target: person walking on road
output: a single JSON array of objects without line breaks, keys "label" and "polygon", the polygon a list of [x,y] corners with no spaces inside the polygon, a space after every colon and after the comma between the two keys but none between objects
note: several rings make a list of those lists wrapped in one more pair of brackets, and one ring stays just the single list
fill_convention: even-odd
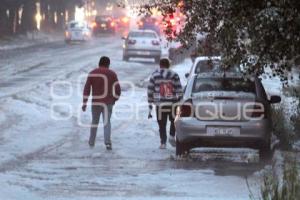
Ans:
[{"label": "person walking on road", "polygon": [[174,104],[178,102],[182,96],[183,91],[182,90],[182,86],[179,77],[177,73],[169,69],[170,67],[170,63],[168,59],[160,59],[160,68],[153,72],[153,74],[151,75],[148,87],[148,100],[150,111],[149,117],[151,117],[151,112],[153,103],[156,107],[156,115],[159,128],[160,136],[160,143],[161,141],[160,149],[166,149],[167,133],[166,129],[168,118],[170,122],[170,134],[169,141],[172,146],[175,146],[175,128],[174,121],[175,115],[174,110],[175,112]]},{"label": "person walking on road", "polygon": [[121,89],[119,83],[118,78],[115,72],[109,69],[110,63],[110,59],[104,56],[100,59],[99,63],[99,67],[90,72],[84,87],[83,98],[83,102],[82,109],[84,113],[86,110],[88,99],[92,89],[92,104],[91,108],[92,112],[92,126],[91,124],[89,143],[90,147],[94,147],[100,116],[102,115],[104,126],[104,141],[107,150],[112,150],[111,135],[111,118],[113,107],[115,103],[119,98],[121,94]]}]

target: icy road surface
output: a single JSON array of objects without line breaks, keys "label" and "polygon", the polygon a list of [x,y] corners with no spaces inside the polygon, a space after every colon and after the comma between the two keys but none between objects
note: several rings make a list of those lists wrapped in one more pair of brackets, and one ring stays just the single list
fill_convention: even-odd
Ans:
[{"label": "icy road surface", "polygon": [[[133,60],[129,62],[122,62],[122,40],[118,37],[103,37],[96,39],[90,43],[70,45],[58,42],[20,49],[0,51],[0,196],[0,200],[33,200],[52,199],[71,200],[108,199],[218,199],[222,200],[249,199],[250,189],[254,195],[258,195],[261,182],[261,175],[264,170],[265,166],[257,162],[257,151],[246,149],[198,149],[193,151],[189,159],[178,160],[174,158],[175,149],[169,146],[166,150],[158,150],[159,140],[158,128],[155,119],[148,120],[145,80],[157,66],[152,60]],[[86,126],[90,121],[90,111],[86,113],[81,113],[80,109],[82,97],[81,92],[86,74],[96,66],[101,55],[108,55],[112,61],[111,66],[117,73],[121,81],[123,93],[121,99],[114,108],[114,114],[112,124],[113,152],[107,152],[104,147],[102,127],[99,128],[96,146],[93,150],[87,145],[89,130]],[[183,76],[189,69],[190,64],[189,60],[173,68],[180,73],[183,82],[185,81]]]}]

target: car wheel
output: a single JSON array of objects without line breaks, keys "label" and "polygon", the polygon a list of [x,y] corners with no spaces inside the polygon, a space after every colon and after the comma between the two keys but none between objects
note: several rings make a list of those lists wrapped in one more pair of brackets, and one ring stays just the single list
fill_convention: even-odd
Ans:
[{"label": "car wheel", "polygon": [[159,63],[161,58],[159,57],[155,57],[155,63]]},{"label": "car wheel", "polygon": [[123,56],[123,61],[129,61],[129,57],[124,55]]},{"label": "car wheel", "polygon": [[179,142],[179,141],[176,137],[176,156],[181,156],[187,153],[188,153],[189,150],[188,150],[187,146],[183,143]]},{"label": "car wheel", "polygon": [[272,156],[272,151],[271,146],[269,141],[268,143],[264,144],[261,148],[260,146],[259,153],[259,158],[261,162],[262,160],[262,162],[271,160]]}]

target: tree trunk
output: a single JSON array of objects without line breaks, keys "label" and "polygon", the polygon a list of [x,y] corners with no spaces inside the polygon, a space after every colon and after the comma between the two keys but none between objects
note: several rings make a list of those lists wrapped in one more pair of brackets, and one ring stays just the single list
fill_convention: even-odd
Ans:
[{"label": "tree trunk", "polygon": [[0,7],[0,36],[3,36],[7,34],[7,23],[6,25],[7,21],[6,8],[1,6]]},{"label": "tree trunk", "polygon": [[27,33],[25,32],[36,30],[36,22],[35,18],[36,12],[36,7],[35,0],[27,0],[24,2],[22,18],[21,23],[21,33]]}]

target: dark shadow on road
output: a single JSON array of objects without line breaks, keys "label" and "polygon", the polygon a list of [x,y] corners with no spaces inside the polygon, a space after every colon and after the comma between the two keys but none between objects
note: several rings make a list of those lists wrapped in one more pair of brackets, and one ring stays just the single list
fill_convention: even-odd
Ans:
[{"label": "dark shadow on road", "polygon": [[247,177],[252,175],[256,172],[261,171],[271,161],[265,161],[263,162],[259,161],[259,155],[254,152],[215,152],[207,151],[209,152],[201,151],[192,151],[188,157],[184,158],[176,158],[174,159],[171,167],[175,169],[192,170],[213,170],[216,176],[232,176]]}]

